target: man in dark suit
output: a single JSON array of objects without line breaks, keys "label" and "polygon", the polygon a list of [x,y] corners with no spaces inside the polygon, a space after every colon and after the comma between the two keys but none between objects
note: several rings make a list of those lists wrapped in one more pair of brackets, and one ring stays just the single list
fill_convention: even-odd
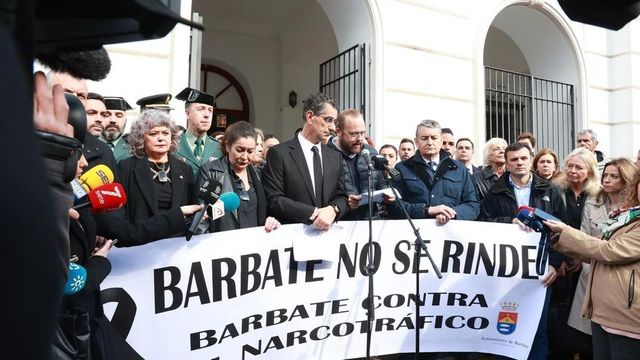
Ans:
[{"label": "man in dark suit", "polygon": [[335,221],[347,212],[347,198],[345,187],[344,171],[341,155],[337,152],[324,145],[330,136],[330,130],[337,116],[336,101],[322,94],[313,94],[304,101],[303,115],[304,123],[303,130],[292,139],[270,148],[266,165],[263,175],[263,180],[270,214],[284,223],[301,223],[312,224],[320,230],[327,231]]},{"label": "man in dark suit", "polygon": [[461,138],[457,140],[455,148],[454,158],[464,164],[467,169],[471,175],[478,172],[482,171],[481,167],[473,165],[473,158],[475,151],[473,142],[468,138]]}]

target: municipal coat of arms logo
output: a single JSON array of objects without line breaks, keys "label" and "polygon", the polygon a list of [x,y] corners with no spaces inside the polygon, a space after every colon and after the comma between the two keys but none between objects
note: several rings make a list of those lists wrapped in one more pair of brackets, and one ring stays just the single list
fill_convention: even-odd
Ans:
[{"label": "municipal coat of arms logo", "polygon": [[517,323],[518,317],[518,304],[514,303],[507,302],[501,304],[501,310],[498,315],[497,330],[500,334],[505,335],[510,335],[515,331]]}]

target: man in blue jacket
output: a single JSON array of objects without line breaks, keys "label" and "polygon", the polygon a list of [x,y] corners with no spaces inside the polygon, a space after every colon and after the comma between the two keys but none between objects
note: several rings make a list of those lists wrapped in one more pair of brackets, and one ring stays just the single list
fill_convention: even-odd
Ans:
[{"label": "man in blue jacket", "polygon": [[394,183],[403,199],[397,199],[405,205],[409,214],[413,219],[428,218],[435,218],[440,225],[446,224],[450,219],[469,220],[475,220],[479,213],[479,204],[477,199],[473,182],[465,166],[457,160],[452,160],[446,152],[442,150],[442,132],[439,122],[432,120],[424,120],[417,125],[416,132],[416,154],[396,165],[396,170],[401,173]]}]

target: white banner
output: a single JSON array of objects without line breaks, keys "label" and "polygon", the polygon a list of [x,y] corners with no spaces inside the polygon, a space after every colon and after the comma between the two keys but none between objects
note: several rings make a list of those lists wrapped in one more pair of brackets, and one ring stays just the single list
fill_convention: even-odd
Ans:
[{"label": "white banner", "polygon": [[[364,276],[367,260],[368,222],[339,222],[328,233],[319,235],[300,225],[287,225],[267,235],[262,227],[197,236],[188,242],[183,238],[168,239],[133,248],[113,249],[110,255],[113,269],[102,288],[121,288],[134,300],[135,315],[129,304],[130,330],[126,341],[145,359],[336,359],[364,357],[366,348],[368,276]],[[375,261],[374,289],[375,321],[373,328],[371,355],[415,351],[415,327],[420,328],[420,348],[422,352],[481,352],[499,354],[521,359],[527,357],[538,325],[546,289],[534,270],[539,234],[522,232],[516,225],[454,221],[438,227],[432,219],[415,221],[437,266],[441,268],[443,279],[437,278],[425,256],[420,259],[420,320],[415,319],[416,269],[413,250],[414,234],[408,222],[397,220],[373,222]],[[112,313],[119,302],[105,304],[106,313]],[[325,260],[297,261],[304,258],[320,258]],[[124,292],[110,289],[111,294]]]}]

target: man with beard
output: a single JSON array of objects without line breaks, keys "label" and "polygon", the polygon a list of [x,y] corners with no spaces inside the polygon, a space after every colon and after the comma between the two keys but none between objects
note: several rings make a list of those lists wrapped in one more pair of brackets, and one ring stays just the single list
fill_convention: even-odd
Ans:
[{"label": "man with beard", "polygon": [[263,172],[263,181],[267,198],[269,214],[284,223],[299,223],[312,224],[321,231],[327,231],[335,221],[344,216],[348,209],[345,188],[344,170],[341,155],[324,144],[330,136],[330,127],[338,115],[335,100],[320,93],[310,96],[303,102],[303,119],[304,123],[302,131],[292,139],[275,146],[269,150],[267,164]]},{"label": "man with beard", "polygon": [[131,156],[128,140],[128,135],[124,135],[124,131],[127,122],[126,111],[133,108],[121,97],[104,97],[105,107],[110,114],[109,121],[106,123],[101,135],[100,140],[104,142],[112,149],[116,162]]},{"label": "man with beard", "polygon": [[176,99],[185,100],[185,113],[187,120],[187,129],[181,138],[176,155],[176,157],[189,165],[192,169],[196,177],[201,166],[205,163],[216,159],[222,156],[222,147],[220,142],[211,137],[207,133],[211,126],[215,99],[214,96],[191,88],[186,88],[176,95]]},{"label": "man with beard", "polygon": [[397,161],[403,161],[408,159],[415,155],[415,146],[413,140],[407,138],[403,138],[400,142],[398,151],[399,155],[399,160]]},{"label": "man with beard", "polygon": [[[361,154],[363,149],[368,149],[370,156],[377,155],[377,151],[365,142],[365,125],[363,117],[358,110],[352,109],[347,109],[339,114],[336,120],[337,135],[328,142],[328,146],[336,150],[342,155],[345,178],[345,188],[348,195],[348,200],[349,212],[342,218],[346,220],[363,220],[368,218],[368,205],[364,204],[360,207],[361,194],[368,191],[368,168],[366,160]],[[373,183],[373,190],[380,190],[388,187],[382,173],[375,169],[372,171]],[[374,204],[374,218],[380,218],[380,214],[384,209],[376,204]],[[384,194],[384,203],[393,203],[396,197],[390,197]]]}]

